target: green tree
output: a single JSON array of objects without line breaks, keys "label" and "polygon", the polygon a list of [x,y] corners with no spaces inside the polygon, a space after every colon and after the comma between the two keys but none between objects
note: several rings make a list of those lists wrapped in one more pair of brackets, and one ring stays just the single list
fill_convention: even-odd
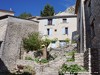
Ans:
[{"label": "green tree", "polygon": [[27,52],[30,51],[37,50],[41,49],[41,46],[42,42],[40,34],[36,32],[35,32],[31,34],[29,34],[27,38],[23,38],[23,46]]},{"label": "green tree", "polygon": [[54,10],[53,6],[49,5],[50,4],[46,4],[44,7],[43,12],[42,10],[40,14],[42,15],[40,16],[53,16],[54,14]]},{"label": "green tree", "polygon": [[18,17],[24,19],[26,19],[33,16],[29,13],[23,12],[25,13],[21,13]]}]

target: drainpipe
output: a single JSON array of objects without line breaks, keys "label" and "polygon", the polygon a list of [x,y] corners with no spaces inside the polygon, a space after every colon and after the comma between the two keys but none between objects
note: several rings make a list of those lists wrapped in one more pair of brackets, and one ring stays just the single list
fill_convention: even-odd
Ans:
[{"label": "drainpipe", "polygon": [[83,5],[83,21],[84,33],[84,49],[83,47],[85,53],[86,50],[86,31],[85,18],[85,12],[84,3]]},{"label": "drainpipe", "polygon": [[83,4],[82,1],[83,0],[81,0],[80,9],[81,7],[80,18],[80,53],[82,53],[83,52],[82,47],[83,43],[82,45],[83,41],[82,36],[83,35],[82,32],[83,28],[82,30],[82,23],[83,25],[82,21],[83,23],[82,18],[83,14],[82,11],[83,13],[82,9],[83,11],[82,4]]}]

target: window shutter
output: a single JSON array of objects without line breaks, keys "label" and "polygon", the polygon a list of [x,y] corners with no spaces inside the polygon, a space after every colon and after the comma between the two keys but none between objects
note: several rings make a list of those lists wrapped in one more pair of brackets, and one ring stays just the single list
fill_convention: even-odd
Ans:
[{"label": "window shutter", "polygon": [[62,28],[62,34],[65,34],[65,28]]},{"label": "window shutter", "polygon": [[52,29],[50,29],[50,35],[52,35]]}]

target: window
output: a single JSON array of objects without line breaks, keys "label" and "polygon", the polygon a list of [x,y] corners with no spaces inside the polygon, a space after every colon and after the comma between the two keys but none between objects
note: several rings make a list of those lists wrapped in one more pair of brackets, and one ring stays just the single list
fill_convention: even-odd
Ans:
[{"label": "window", "polygon": [[48,27],[47,31],[47,35],[51,35],[52,33],[52,29],[49,29]]},{"label": "window", "polygon": [[67,21],[67,19],[63,19],[63,23],[66,23]]},{"label": "window", "polygon": [[48,19],[48,25],[52,25],[52,19]]},{"label": "window", "polygon": [[68,27],[66,27],[62,29],[62,33],[64,34],[68,34]]},{"label": "window", "polygon": [[65,30],[65,34],[68,34],[68,28],[66,26]]}]

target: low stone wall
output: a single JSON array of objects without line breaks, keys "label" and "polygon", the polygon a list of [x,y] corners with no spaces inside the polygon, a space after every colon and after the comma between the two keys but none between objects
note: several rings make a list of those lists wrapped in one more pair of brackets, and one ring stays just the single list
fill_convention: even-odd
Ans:
[{"label": "low stone wall", "polygon": [[84,59],[83,55],[85,54],[81,53],[75,53],[75,63],[77,63],[79,65],[83,66],[84,64]]}]

